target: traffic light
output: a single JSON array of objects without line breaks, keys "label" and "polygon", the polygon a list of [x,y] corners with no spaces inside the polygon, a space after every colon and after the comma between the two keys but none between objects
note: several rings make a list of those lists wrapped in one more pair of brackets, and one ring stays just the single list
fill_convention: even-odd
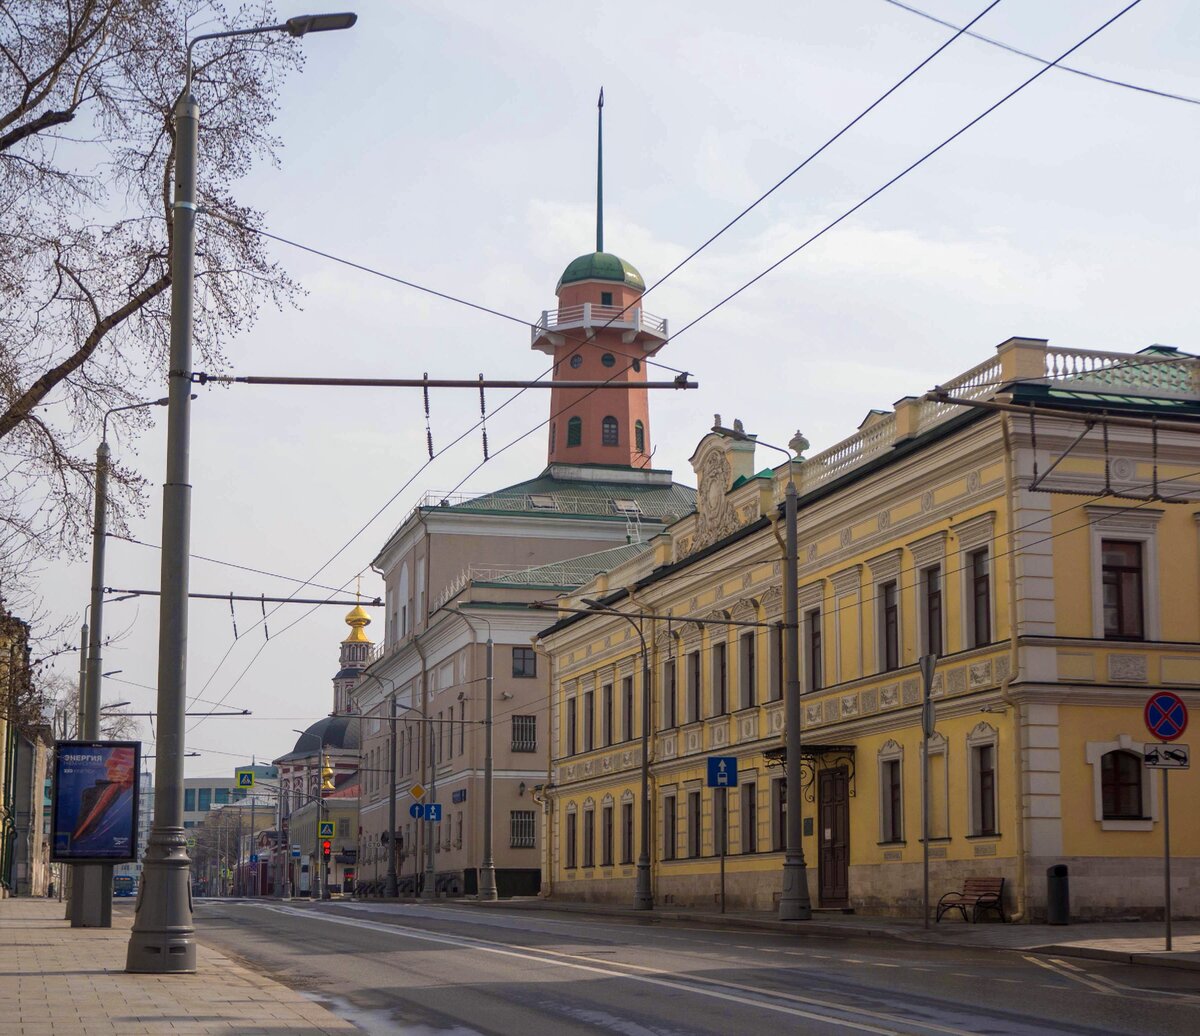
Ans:
[{"label": "traffic light", "polygon": [[331,858],[331,841],[327,839],[322,841],[322,854],[325,859]]}]

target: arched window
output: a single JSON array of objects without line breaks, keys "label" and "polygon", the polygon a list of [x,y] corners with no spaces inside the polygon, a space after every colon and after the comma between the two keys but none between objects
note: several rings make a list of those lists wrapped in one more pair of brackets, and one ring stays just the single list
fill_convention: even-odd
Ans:
[{"label": "arched window", "polygon": [[553,453],[556,447],[556,423],[552,421],[550,428],[550,452]]},{"label": "arched window", "polygon": [[567,425],[567,446],[569,447],[581,445],[582,439],[582,419],[576,416],[569,419]]},{"label": "arched window", "polygon": [[1114,750],[1103,755],[1101,761],[1102,805],[1104,819],[1140,819],[1144,817],[1142,780],[1143,760],[1136,754],[1121,750]]},{"label": "arched window", "polygon": [[636,450],[640,453],[645,453],[645,430],[643,422],[639,420],[635,422],[635,444]]},{"label": "arched window", "polygon": [[607,446],[614,446],[618,445],[618,420],[613,416],[606,416],[602,422],[602,445]]}]

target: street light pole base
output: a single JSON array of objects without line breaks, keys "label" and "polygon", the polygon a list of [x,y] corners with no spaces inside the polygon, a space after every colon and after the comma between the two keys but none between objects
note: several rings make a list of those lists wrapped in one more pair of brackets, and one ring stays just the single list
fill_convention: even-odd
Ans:
[{"label": "street light pole base", "polygon": [[651,888],[649,861],[640,861],[637,865],[634,908],[638,910],[652,910],[654,906],[653,894]]},{"label": "street light pole base", "polygon": [[398,898],[399,893],[397,876],[393,873],[389,873],[386,879],[384,893],[386,898]]},{"label": "street light pole base", "polygon": [[499,897],[494,864],[485,862],[480,868],[479,887],[477,898],[480,901],[497,901]]},{"label": "street light pole base", "polygon": [[783,870],[783,885],[779,905],[779,919],[783,921],[810,920],[812,916],[811,902],[808,891],[806,866],[803,862],[786,861]]},{"label": "street light pole base", "polygon": [[152,831],[145,858],[136,913],[128,947],[126,971],[130,973],[195,973],[197,969],[195,931],[193,923],[190,881],[190,862],[186,852],[186,842],[183,828],[169,828]]}]

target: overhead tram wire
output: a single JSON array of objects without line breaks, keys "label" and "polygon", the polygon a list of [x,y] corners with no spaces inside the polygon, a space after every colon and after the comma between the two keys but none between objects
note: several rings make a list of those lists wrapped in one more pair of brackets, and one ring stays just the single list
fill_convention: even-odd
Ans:
[{"label": "overhead tram wire", "polygon": [[955,33],[932,52],[778,181],[708,238],[660,278],[648,287],[641,298],[655,290],[722,236],[824,152],[858,123],[962,36],[968,34],[967,30],[991,11],[1002,0],[993,0],[963,27],[956,29]]},{"label": "overhead tram wire", "polygon": [[927,161],[1053,68],[1062,60],[1080,48],[1143,1],[1133,0],[1131,2],[1053,60],[1045,65],[942,141],[903,169],[803,242],[672,334],[674,340],[734,299],[837,226]]},{"label": "overhead tram wire", "polygon": [[[963,34],[1001,1],[993,0],[974,18],[911,70],[871,104],[785,176],[642,293],[642,298],[661,285],[709,246],[823,152]],[[502,311],[389,274],[369,266],[226,217],[220,217],[242,228],[269,239],[349,267],[478,311],[529,327],[528,321]],[[393,496],[316,574],[323,570],[357,539],[423,471],[428,464],[423,464],[409,481],[402,485]],[[481,419],[435,455],[440,456],[482,425]],[[553,415],[504,447],[500,452],[538,430],[557,415]],[[491,412],[493,416],[521,395],[526,389],[520,389]],[[568,356],[573,355],[585,344],[595,344],[593,339],[579,339],[567,334],[568,340],[574,340],[578,343]],[[687,372],[647,358],[645,362],[679,374]],[[628,305],[602,325],[601,330],[610,325],[628,310]],[[462,485],[486,463],[486,459],[457,484]],[[554,365],[535,381],[554,372]]]},{"label": "overhead tram wire", "polygon": [[[193,553],[188,556],[195,560],[199,560],[251,573],[284,580],[290,582],[299,583],[323,590],[334,590],[335,588],[307,581],[303,581],[299,578],[256,568],[249,566]],[[160,545],[140,540],[130,536],[107,533],[109,537],[120,541],[142,546],[152,549],[161,550]]]},{"label": "overhead tram wire", "polygon": [[[963,35],[972,35],[967,31],[1002,1],[993,0],[963,27],[948,25],[955,33],[951,36],[784,176],[641,293],[638,302],[659,287],[706,249],[808,165]],[[218,217],[242,229],[286,245],[450,302],[529,327],[529,321],[505,312],[379,270],[362,263],[269,232],[214,212]],[[598,328],[603,331],[628,311],[635,303],[630,303]],[[685,372],[659,361],[644,359],[646,363],[680,374]],[[568,340],[577,341],[579,345],[594,344],[593,340],[564,334]],[[642,358],[621,353],[629,358]]]},{"label": "overhead tram wire", "polygon": [[[911,70],[869,106],[795,168],[667,273],[643,292],[643,297],[683,267],[824,151],[964,33],[965,26]],[[393,282],[529,327],[529,321],[383,272],[365,265],[238,222],[237,225],[267,238]],[[314,574],[313,579],[339,556],[408,488],[433,460],[455,446],[484,423],[482,419],[474,423],[458,437],[420,466],[417,470],[375,514]],[[490,455],[496,456],[546,425],[557,415],[552,415]],[[487,463],[489,456],[474,467],[450,492],[457,490]],[[972,26],[997,5],[1001,0],[994,0],[966,25]],[[493,416],[520,396],[526,389],[520,389],[491,412]],[[585,344],[595,344],[591,339],[581,339],[567,356],[574,355]],[[673,372],[684,373],[677,368],[654,361],[645,361]],[[610,325],[630,307],[627,306],[606,322],[601,329]],[[206,683],[205,689],[228,656],[228,650]],[[302,615],[285,627],[284,632],[306,617],[311,611]],[[261,645],[249,664],[254,662],[264,649]],[[538,380],[554,372],[555,366],[551,366]],[[625,372],[626,368],[614,374],[610,381]],[[591,388],[586,395],[597,391]],[[238,681],[246,674],[244,669]]]},{"label": "overhead tram wire", "polygon": [[[1199,99],[1104,76],[1071,66],[1055,64],[1059,70],[1110,85],[1148,94],[1166,99],[1178,101],[1194,105],[1200,105]],[[1046,59],[1000,40],[979,33],[968,31],[970,23],[958,31],[972,38],[1017,55],[1044,64],[1049,64]],[[954,23],[898,0],[883,0],[888,4],[947,28],[957,28]]]}]

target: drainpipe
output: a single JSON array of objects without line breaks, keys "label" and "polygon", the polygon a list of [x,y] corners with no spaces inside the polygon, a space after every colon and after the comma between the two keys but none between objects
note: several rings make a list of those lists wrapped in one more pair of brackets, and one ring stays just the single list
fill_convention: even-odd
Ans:
[{"label": "drainpipe", "polygon": [[1006,517],[1009,533],[1008,573],[1010,644],[1009,674],[1001,683],[1001,695],[1013,716],[1013,777],[1016,818],[1017,858],[1017,909],[1010,917],[1010,922],[1024,921],[1027,911],[1028,859],[1026,821],[1024,815],[1024,778],[1022,772],[1025,733],[1023,728],[1020,705],[1011,694],[1011,685],[1017,677],[1020,658],[1017,607],[1015,496],[1016,489],[1015,466],[1011,437],[1011,414],[1001,414],[1001,424],[1005,454],[1005,477]]}]

